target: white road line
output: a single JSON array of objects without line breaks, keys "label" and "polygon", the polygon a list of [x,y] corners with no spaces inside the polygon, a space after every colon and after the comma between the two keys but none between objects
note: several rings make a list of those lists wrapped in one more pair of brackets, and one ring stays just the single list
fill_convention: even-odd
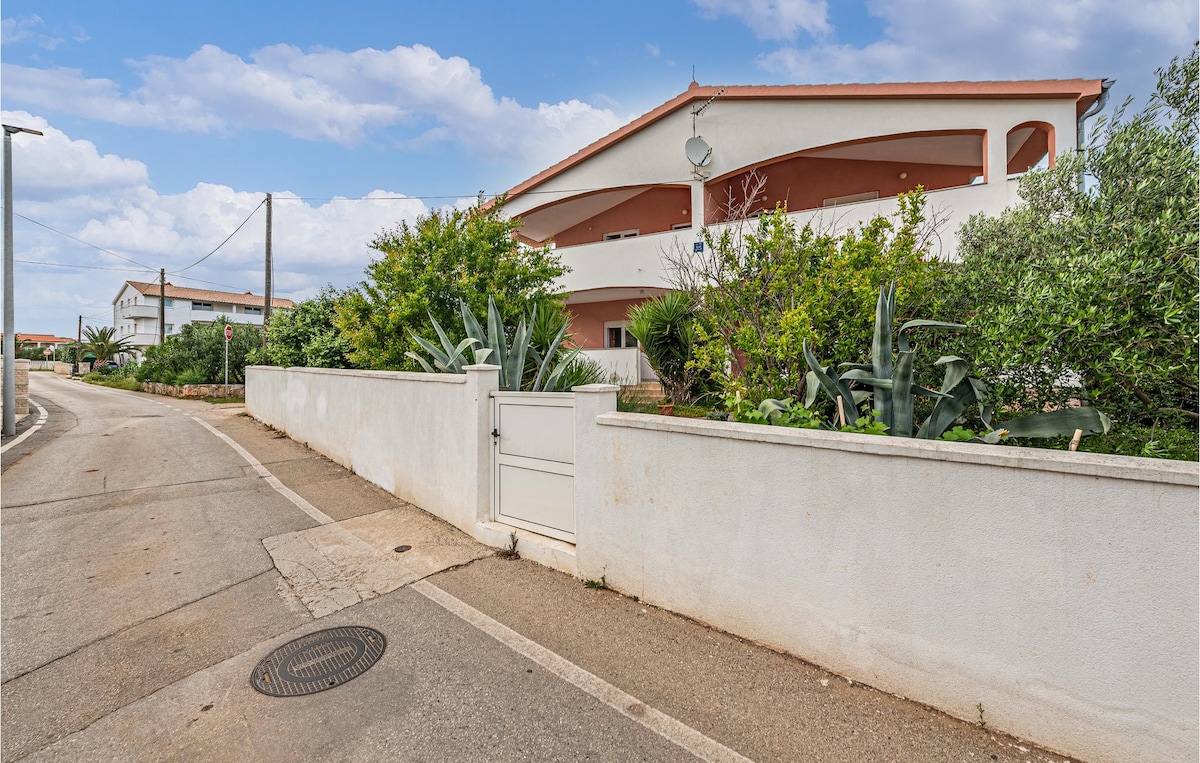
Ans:
[{"label": "white road line", "polygon": [[207,429],[213,434],[224,441],[247,461],[264,480],[278,492],[320,524],[325,525],[334,523],[334,520],[283,484],[251,454],[230,437],[196,416],[171,406],[167,406],[179,411]]},{"label": "white road line", "polygon": [[[334,523],[333,519],[322,512],[302,497],[284,485],[264,466],[257,459],[234,440],[198,417],[180,408],[155,400],[148,401],[177,412],[193,420],[224,441],[248,462],[255,471],[274,489],[320,524],[325,525]],[[120,395],[120,391],[90,384],[95,390]],[[14,441],[4,448],[10,447],[18,441]]]},{"label": "white road line", "polygon": [[0,449],[0,455],[30,436],[37,431],[46,423],[48,416],[48,411],[30,399],[29,404],[36,408],[41,412],[36,423],[29,429]]},{"label": "white road line", "polygon": [[413,583],[410,587],[506,646],[611,707],[620,713],[705,761],[729,761],[748,762],[749,759],[677,720],[643,703],[636,698],[477,610],[426,580]]}]

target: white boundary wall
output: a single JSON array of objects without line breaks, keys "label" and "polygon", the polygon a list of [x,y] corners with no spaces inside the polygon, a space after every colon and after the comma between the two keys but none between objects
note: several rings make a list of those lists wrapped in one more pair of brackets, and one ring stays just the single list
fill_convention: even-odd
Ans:
[{"label": "white boundary wall", "polygon": [[[872,686],[920,701],[971,722],[982,704],[989,726],[1090,761],[1192,761],[1199,745],[1200,471],[1197,464],[1032,449],[911,440],[616,413],[616,386],[595,385],[575,389],[576,546],[522,535],[521,555],[589,579],[604,577],[614,589],[780,649]],[[478,366],[464,376],[255,367],[247,369],[247,409],[252,415],[492,546],[506,545],[508,528],[490,522],[490,393],[497,389],[495,367]]]},{"label": "white boundary wall", "polygon": [[485,424],[490,420],[490,393],[496,389],[498,376],[493,366],[469,366],[465,375],[252,366],[246,369],[246,405],[249,415],[285,433],[386,490],[478,537],[477,524],[490,518],[491,445]]},{"label": "white boundary wall", "polygon": [[1198,472],[1196,464],[1032,449],[921,441],[617,413],[614,400],[580,395],[577,401],[576,481],[578,572],[654,604],[776,647],[869,685],[929,704],[965,720],[978,721],[981,703],[989,726],[1090,761],[1194,761],[1198,742]]}]

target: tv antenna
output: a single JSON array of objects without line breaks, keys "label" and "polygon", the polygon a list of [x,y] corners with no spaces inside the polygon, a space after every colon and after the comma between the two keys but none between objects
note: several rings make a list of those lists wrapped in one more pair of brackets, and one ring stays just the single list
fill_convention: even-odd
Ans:
[{"label": "tv antenna", "polygon": [[691,112],[693,124],[693,134],[696,135],[696,118],[706,110],[709,106],[723,94],[726,88],[723,87],[702,105]]}]

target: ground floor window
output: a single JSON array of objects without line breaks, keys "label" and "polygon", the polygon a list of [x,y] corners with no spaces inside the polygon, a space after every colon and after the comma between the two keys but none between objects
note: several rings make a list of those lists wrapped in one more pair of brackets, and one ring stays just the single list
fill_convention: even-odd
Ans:
[{"label": "ground floor window", "polygon": [[617,322],[605,322],[605,348],[617,348],[638,347],[638,340],[628,330],[628,321],[621,321]]}]

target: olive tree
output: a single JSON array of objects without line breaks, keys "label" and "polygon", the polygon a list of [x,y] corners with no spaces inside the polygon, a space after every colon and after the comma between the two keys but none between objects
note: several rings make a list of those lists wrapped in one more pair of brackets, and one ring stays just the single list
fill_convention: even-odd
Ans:
[{"label": "olive tree", "polygon": [[1019,183],[1024,203],[995,216],[973,216],[960,232],[960,261],[950,281],[952,301],[965,307],[973,333],[966,335],[964,352],[992,380],[997,404],[1029,409],[1066,404],[1068,398],[1085,395],[1119,421],[1150,423],[1163,417],[1196,421],[1200,317],[1197,310],[1198,201],[1197,150],[1197,53],[1194,47],[1190,55],[1159,71],[1159,87],[1141,112],[1127,117],[1128,102],[1099,124],[1094,137],[1080,153],[1059,155],[1055,168],[1026,173]]}]

